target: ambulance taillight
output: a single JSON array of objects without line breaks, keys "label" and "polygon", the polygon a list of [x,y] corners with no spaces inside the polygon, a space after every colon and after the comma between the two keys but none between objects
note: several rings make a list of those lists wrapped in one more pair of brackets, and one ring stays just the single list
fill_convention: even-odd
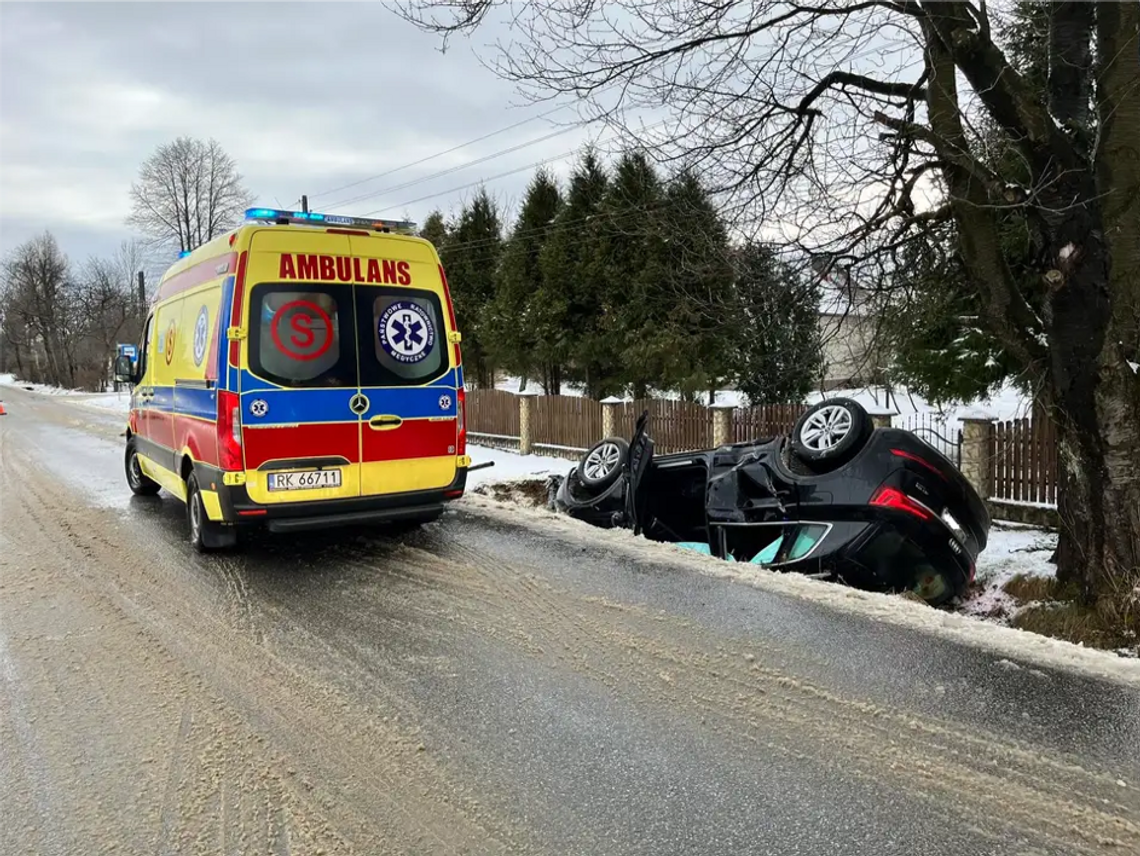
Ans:
[{"label": "ambulance taillight", "polygon": [[240,407],[238,394],[227,391],[219,391],[217,401],[218,410],[217,417],[217,433],[220,469],[228,471],[239,471],[244,469],[242,456]]},{"label": "ambulance taillight", "polygon": [[457,454],[461,456],[466,453],[466,447],[467,433],[465,417],[465,388],[461,386],[457,391]]}]

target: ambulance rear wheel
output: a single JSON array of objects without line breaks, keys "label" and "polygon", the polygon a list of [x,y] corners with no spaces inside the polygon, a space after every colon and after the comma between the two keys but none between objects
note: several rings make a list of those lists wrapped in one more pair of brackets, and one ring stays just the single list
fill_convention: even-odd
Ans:
[{"label": "ambulance rear wheel", "polygon": [[207,515],[196,475],[191,473],[187,482],[187,496],[186,503],[191,545],[197,552],[207,552],[231,548],[237,545],[237,533],[235,529],[210,520]]},{"label": "ambulance rear wheel", "polygon": [[136,439],[132,436],[128,441],[126,449],[125,462],[126,478],[130,489],[135,496],[154,496],[159,492],[160,486],[145,475],[142,470],[138,458]]}]

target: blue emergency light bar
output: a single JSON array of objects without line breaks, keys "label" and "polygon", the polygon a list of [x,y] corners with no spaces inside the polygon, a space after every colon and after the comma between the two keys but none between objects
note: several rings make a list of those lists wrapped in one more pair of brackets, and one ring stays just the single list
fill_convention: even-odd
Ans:
[{"label": "blue emergency light bar", "polygon": [[416,223],[409,221],[394,221],[311,212],[306,212],[261,208],[246,209],[245,216],[246,221],[266,221],[281,225],[290,224],[303,224],[350,227],[381,231],[410,231],[415,229]]}]

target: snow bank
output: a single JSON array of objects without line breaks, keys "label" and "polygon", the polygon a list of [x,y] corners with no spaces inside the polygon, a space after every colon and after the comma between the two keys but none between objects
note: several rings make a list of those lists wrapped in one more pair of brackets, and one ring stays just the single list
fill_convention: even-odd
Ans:
[{"label": "snow bank", "polygon": [[564,474],[574,466],[573,462],[564,459],[531,455],[526,457],[513,452],[468,444],[468,453],[474,465],[491,460],[495,461],[495,466],[469,473],[467,483],[468,488],[484,485],[541,478],[554,473]]},{"label": "snow bank", "polygon": [[[830,608],[922,632],[987,651],[1001,657],[1140,687],[1140,661],[985,621],[971,615],[942,611],[893,595],[866,592],[794,574],[769,571],[753,565],[730,563],[688,551],[674,545],[659,543],[636,537],[626,530],[602,530],[549,511],[506,504],[476,495],[468,495],[461,503],[470,512],[510,523],[525,525],[582,545],[604,546],[636,560],[685,568],[716,577],[727,578],[771,592],[813,602]],[[1006,549],[1006,557],[1016,551]]]}]

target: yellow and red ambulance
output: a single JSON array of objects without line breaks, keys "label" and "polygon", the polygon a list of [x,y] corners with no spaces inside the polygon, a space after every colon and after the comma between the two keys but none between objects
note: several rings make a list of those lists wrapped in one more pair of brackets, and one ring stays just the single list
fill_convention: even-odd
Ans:
[{"label": "yellow and red ambulance", "polygon": [[463,496],[467,473],[464,386],[459,333],[443,267],[432,243],[411,234],[413,224],[317,213],[254,208],[239,227],[183,256],[162,278],[149,311],[137,362],[120,367],[133,381],[125,461],[128,485],[135,494],[152,495],[163,489],[185,501],[192,544],[201,551],[234,546],[240,525],[262,524],[279,533],[350,524],[390,523],[415,524],[439,518],[448,502]]}]

